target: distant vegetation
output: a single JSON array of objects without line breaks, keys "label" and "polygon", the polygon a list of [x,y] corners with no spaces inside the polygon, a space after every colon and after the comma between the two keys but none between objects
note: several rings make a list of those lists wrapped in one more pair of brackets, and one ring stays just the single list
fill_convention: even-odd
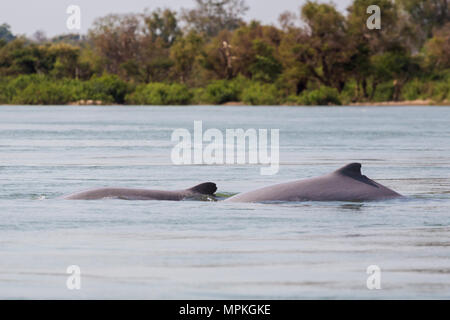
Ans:
[{"label": "distant vegetation", "polygon": [[[450,100],[450,19],[446,0],[355,0],[344,15],[332,5],[308,0],[297,13],[287,11],[280,16],[278,26],[264,25],[257,21],[244,22],[243,18],[248,8],[243,0],[196,0],[196,8],[179,12],[162,9],[137,14],[110,15],[97,19],[87,35],[67,34],[48,39],[39,31],[30,39],[13,33],[7,24],[0,25],[0,104],[63,104],[90,100],[108,104],[178,105],[193,104],[223,104],[229,102],[240,102],[253,105],[336,105],[357,102],[373,102],[430,99],[438,103]],[[366,27],[367,7],[376,4],[382,11],[381,30],[370,30]]]}]

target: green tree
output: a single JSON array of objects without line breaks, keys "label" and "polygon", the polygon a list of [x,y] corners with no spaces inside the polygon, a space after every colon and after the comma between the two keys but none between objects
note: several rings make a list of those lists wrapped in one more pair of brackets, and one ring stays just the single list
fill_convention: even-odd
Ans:
[{"label": "green tree", "polygon": [[282,71],[282,66],[280,62],[275,58],[274,54],[275,48],[256,38],[253,42],[253,50],[255,54],[253,63],[249,67],[250,72],[251,70],[252,75],[252,79],[259,81],[270,82],[274,82],[278,77]]},{"label": "green tree", "polygon": [[42,52],[36,44],[29,43],[27,39],[21,37],[10,42],[0,49],[0,74],[5,75],[33,74],[36,73],[44,73],[50,69],[50,65],[43,55]]},{"label": "green tree", "polygon": [[53,44],[46,47],[47,54],[52,58],[53,64],[52,72],[56,77],[61,78],[67,77],[72,78],[78,78],[80,74],[78,63],[80,52],[80,48],[78,47],[63,43]]},{"label": "green tree", "polygon": [[425,61],[427,65],[431,70],[435,71],[449,69],[450,67],[450,22],[449,22],[441,28],[436,30],[434,34],[433,38],[428,40],[424,47],[425,57]]},{"label": "green tree", "polygon": [[174,63],[173,66],[173,72],[175,73],[175,77],[179,79],[181,82],[186,83],[190,77],[196,63],[203,44],[203,38],[195,32],[191,32],[184,37],[178,38],[172,46],[170,50],[170,55]]},{"label": "green tree", "polygon": [[283,66],[283,72],[280,76],[280,80],[281,86],[285,92],[286,95],[298,95],[307,88],[308,82],[311,77],[308,66],[302,62],[301,56],[300,54],[305,50],[304,46],[310,37],[301,29],[292,25],[286,29],[278,49],[281,62]]},{"label": "green tree", "polygon": [[61,43],[59,42],[75,45],[81,44],[86,41],[86,37],[79,34],[71,33],[69,34],[65,34],[59,35],[52,37],[50,41],[54,43]]},{"label": "green tree", "polygon": [[8,24],[4,24],[0,25],[0,40],[4,40],[5,42],[9,42],[15,39],[15,37],[12,33]]},{"label": "green tree", "polygon": [[102,59],[104,63],[104,67],[107,72],[117,74],[121,71],[121,65],[130,60],[136,59],[140,49],[141,23],[141,17],[132,13],[127,15],[109,15],[95,20],[93,27],[89,32],[89,37],[93,43],[95,49]]},{"label": "green tree", "polygon": [[412,19],[412,23],[419,26],[416,30],[416,35],[421,37],[422,44],[427,38],[432,38],[433,30],[435,27],[439,28],[449,21],[450,17],[448,11],[448,0],[397,0],[404,10],[408,12]]},{"label": "green tree", "polygon": [[128,80],[132,80],[136,82],[166,81],[173,63],[170,58],[169,52],[170,42],[175,40],[179,32],[176,23],[174,14],[169,10],[162,11],[158,9],[149,15],[138,15],[134,14],[122,15],[111,15],[98,19],[94,24],[94,28],[90,30],[90,38],[92,41],[95,49],[102,59],[104,68],[108,73],[117,74]]},{"label": "green tree", "polygon": [[152,12],[148,14],[144,15],[144,20],[147,26],[146,32],[147,32],[153,41],[156,41],[159,37],[167,46],[171,46],[182,33],[178,25],[178,21],[175,12],[168,9],[163,10],[161,9],[157,9]]},{"label": "green tree", "polygon": [[328,86],[337,88],[339,92],[343,90],[346,81],[348,77],[348,65],[351,54],[348,49],[348,40],[346,22],[344,16],[336,10],[335,6],[330,4],[320,4],[316,2],[309,1],[301,8],[301,16],[306,25],[304,32],[307,36],[304,43],[300,44],[296,47],[296,55],[300,62],[306,65],[311,76],[322,84]]},{"label": "green tree", "polygon": [[418,62],[404,51],[399,50],[397,51],[392,51],[377,55],[372,57],[372,63],[374,67],[374,75],[372,93],[372,100],[376,91],[377,85],[384,81],[392,81],[393,88],[393,92],[390,98],[396,101],[399,99],[402,88],[411,77],[418,72],[419,67]]},{"label": "green tree", "polygon": [[242,18],[249,9],[244,0],[196,0],[196,7],[191,10],[183,10],[182,17],[185,22],[186,22],[189,29],[194,30],[209,37],[214,37],[224,30],[233,30],[239,27],[242,22]]},{"label": "green tree", "polygon": [[278,61],[277,52],[277,48],[282,38],[281,31],[271,26],[263,26],[260,22],[252,21],[247,25],[243,25],[233,32],[230,45],[232,52],[232,63],[235,74],[241,74],[254,80],[269,82],[275,81],[282,69],[281,63]]},{"label": "green tree", "polygon": [[[367,87],[371,76],[373,67],[371,63],[371,56],[377,54],[381,54],[389,50],[393,45],[398,44],[398,15],[397,8],[393,2],[389,0],[354,0],[352,4],[347,8],[348,13],[347,22],[349,40],[347,44],[352,52],[350,57],[349,68],[351,73],[356,81],[356,85],[355,100],[360,100],[361,96],[366,100],[369,96]],[[367,28],[366,23],[368,16],[366,11],[369,5],[375,5],[379,6],[382,13],[382,28],[371,30]]]},{"label": "green tree", "polygon": [[235,48],[230,43],[232,33],[227,30],[223,30],[219,35],[213,38],[205,45],[200,58],[201,65],[208,71],[212,73],[211,79],[231,79],[237,75]]}]

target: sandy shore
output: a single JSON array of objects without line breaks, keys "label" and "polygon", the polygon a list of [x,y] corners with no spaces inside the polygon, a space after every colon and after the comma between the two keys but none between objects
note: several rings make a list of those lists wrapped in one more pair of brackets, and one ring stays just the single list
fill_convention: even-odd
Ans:
[{"label": "sandy shore", "polygon": [[75,106],[93,105],[103,105],[103,101],[99,100],[81,100],[77,101],[68,103],[68,105]]},{"label": "sandy shore", "polygon": [[[363,102],[351,103],[347,106],[450,106],[450,101],[446,100],[439,102],[434,101],[430,99],[423,100],[419,100],[397,101],[373,102]],[[117,104],[105,104],[99,100],[81,100],[66,104],[72,106],[89,106],[112,105],[119,105]],[[235,101],[222,104],[220,106],[252,106],[243,102]],[[11,104],[0,104],[0,106],[7,106]],[[295,106],[293,105],[283,104],[282,106]],[[198,104],[201,105],[208,105],[206,104]],[[312,105],[308,107],[313,107]]]},{"label": "sandy shore", "polygon": [[[374,102],[360,102],[347,104],[350,106],[450,106],[450,101],[446,100],[439,102],[434,101],[430,99],[423,100],[417,99],[419,100],[397,101]],[[221,105],[225,106],[250,106],[242,102],[234,101],[236,102],[228,102]]]},{"label": "sandy shore", "polygon": [[418,100],[401,101],[397,101],[375,102],[365,102],[351,103],[350,106],[430,106],[432,105],[437,106],[435,105],[444,106],[450,106],[450,101],[446,100],[443,101],[438,103],[435,101],[429,99],[423,100],[418,99]]}]

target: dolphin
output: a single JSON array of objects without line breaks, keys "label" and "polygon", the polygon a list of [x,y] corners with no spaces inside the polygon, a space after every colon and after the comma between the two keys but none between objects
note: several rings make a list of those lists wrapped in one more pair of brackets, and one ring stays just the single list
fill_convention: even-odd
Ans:
[{"label": "dolphin", "polygon": [[379,200],[399,198],[404,196],[376,182],[361,174],[361,169],[362,165],[359,163],[351,163],[329,174],[318,177],[275,185],[236,195],[225,200],[227,202],[269,202],[292,201],[362,201]]},{"label": "dolphin", "polygon": [[176,191],[168,191],[154,190],[138,189],[116,188],[104,188],[89,190],[73,194],[63,197],[63,199],[72,200],[98,200],[107,198],[129,200],[156,200],[175,201],[179,201],[190,198],[200,198],[206,195],[213,195],[217,190],[216,184],[209,182],[195,186],[189,189]]}]

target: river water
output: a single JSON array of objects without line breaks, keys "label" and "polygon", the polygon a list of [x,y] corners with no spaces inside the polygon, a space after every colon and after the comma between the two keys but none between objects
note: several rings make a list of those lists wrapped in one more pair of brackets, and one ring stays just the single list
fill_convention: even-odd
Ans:
[{"label": "river water", "polygon": [[[43,299],[100,299],[316,299],[450,298],[450,107],[119,107],[38,107],[6,106],[0,108],[0,299]],[[206,180],[217,183],[221,197],[277,183],[317,176],[330,172],[350,162],[362,162],[364,174],[405,195],[407,199],[376,202],[318,202],[263,204],[241,204],[207,201],[187,201],[177,202],[105,200],[95,201],[61,201],[60,196],[89,188],[113,186],[174,190],[188,188]],[[202,120],[204,128],[280,129],[280,169],[277,175],[261,175],[258,165],[173,165],[170,155],[174,145],[170,138],[174,129],[185,128],[192,131],[196,120]],[[66,269],[73,264],[80,267],[81,290],[68,290]],[[381,289],[369,290],[367,268],[373,265],[378,266]]]}]

